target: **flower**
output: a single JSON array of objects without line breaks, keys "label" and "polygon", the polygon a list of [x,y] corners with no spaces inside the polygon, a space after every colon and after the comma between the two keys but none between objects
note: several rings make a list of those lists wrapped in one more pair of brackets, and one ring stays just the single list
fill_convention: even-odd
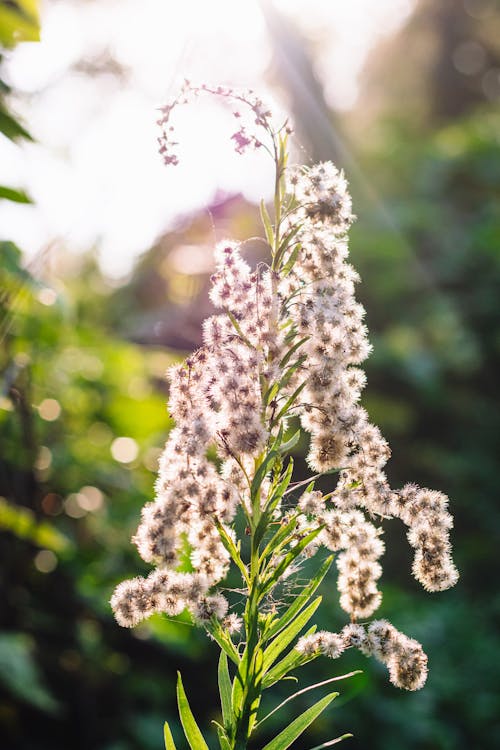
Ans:
[{"label": "flower", "polygon": [[[398,490],[391,489],[384,468],[392,453],[387,442],[359,402],[367,380],[361,366],[371,351],[363,308],[354,297],[359,276],[349,262],[347,233],[354,219],[346,178],[331,162],[285,170],[284,149],[289,128],[273,129],[271,113],[252,92],[241,93],[224,87],[194,87],[187,81],[179,96],[162,109],[160,151],[166,163],[176,164],[170,116],[174,106],[207,91],[237,105],[238,131],[232,136],[238,151],[263,145],[255,126],[271,139],[276,155],[277,183],[275,227],[265,226],[274,253],[269,265],[249,266],[239,243],[226,239],[216,244],[210,298],[218,311],[203,323],[203,345],[184,362],[169,369],[169,411],[175,423],[161,455],[154,501],[145,505],[134,541],[143,560],[156,566],[149,576],[119,583],[110,601],[119,624],[130,628],[156,611],[173,616],[188,608],[195,622],[210,629],[216,619],[228,639],[244,625],[217,588],[226,575],[235,548],[240,555],[234,522],[241,507],[251,535],[264,517],[269,539],[271,524],[285,530],[284,543],[266,557],[266,576],[276,575],[277,583],[292,579],[304,558],[315,553],[320,543],[336,553],[340,605],[352,621],[338,633],[321,630],[300,638],[295,649],[308,659],[321,654],[337,659],[346,648],[355,647],[388,666],[391,683],[408,690],[420,689],[427,678],[427,658],[419,644],[382,619],[365,626],[357,621],[371,617],[383,601],[378,585],[382,572],[380,561],[385,549],[379,520],[398,516],[408,528],[408,541],[415,551],[412,572],[429,592],[452,587],[459,576],[451,558],[449,534],[453,524],[445,494],[409,484]],[[290,417],[300,417],[301,428],[311,436],[307,462],[316,473],[337,474],[337,480],[326,494],[314,489],[314,481],[295,502],[283,501],[292,466],[284,437]],[[192,571],[186,574],[177,570],[187,547]],[[250,113],[251,124],[243,121],[240,105]]]}]

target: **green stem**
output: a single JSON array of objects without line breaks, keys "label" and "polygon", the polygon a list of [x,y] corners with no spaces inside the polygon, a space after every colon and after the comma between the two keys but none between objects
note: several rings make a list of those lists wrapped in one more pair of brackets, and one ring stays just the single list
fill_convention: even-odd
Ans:
[{"label": "green stem", "polygon": [[[260,543],[265,535],[260,528],[258,538],[256,532],[262,517],[260,488],[252,498],[250,512],[251,516],[249,526],[251,538],[251,548],[248,578],[248,594],[244,616],[246,640],[245,656],[241,661],[245,663],[240,672],[240,677],[243,690],[241,709],[234,718],[231,750],[246,750],[248,741],[255,726],[262,693],[263,667],[263,644],[265,626],[259,624],[259,605],[263,595],[262,583],[263,567],[266,561],[261,558]],[[285,163],[283,143],[272,133],[275,167],[274,205],[275,221],[271,272],[272,296],[276,299],[280,264],[279,251],[281,242],[280,233],[282,218],[282,179]],[[265,452],[255,460],[254,475],[266,457]],[[271,314],[270,328],[277,330],[278,320],[275,312]],[[262,375],[261,384],[265,393],[269,385]],[[266,422],[266,404],[263,404],[262,420]],[[273,359],[271,353],[268,361]]]},{"label": "green stem", "polygon": [[280,236],[282,203],[281,198],[281,180],[283,173],[283,166],[279,148],[276,142],[276,136],[273,134],[273,143],[275,166],[274,206],[275,220],[273,257],[271,269],[276,272],[279,260]]},{"label": "green stem", "polygon": [[259,622],[260,582],[261,565],[259,544],[255,540],[255,530],[258,520],[254,518],[254,527],[251,534],[250,584],[245,614],[246,647],[247,655],[245,671],[241,676],[244,684],[242,705],[241,712],[235,723],[234,750],[245,750],[250,736],[255,725],[262,692],[262,664],[263,660]]}]

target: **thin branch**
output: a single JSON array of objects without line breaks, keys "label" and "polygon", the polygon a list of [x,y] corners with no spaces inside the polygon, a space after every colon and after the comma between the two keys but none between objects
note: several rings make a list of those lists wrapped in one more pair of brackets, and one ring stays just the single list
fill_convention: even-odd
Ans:
[{"label": "thin branch", "polygon": [[[362,672],[362,670],[357,670],[346,674],[328,679],[304,688],[296,692],[287,698],[262,719],[258,723],[256,726],[260,726],[265,721],[290,701],[303,694],[309,691],[337,681],[351,677]],[[321,747],[325,747],[328,745],[324,745]]]}]

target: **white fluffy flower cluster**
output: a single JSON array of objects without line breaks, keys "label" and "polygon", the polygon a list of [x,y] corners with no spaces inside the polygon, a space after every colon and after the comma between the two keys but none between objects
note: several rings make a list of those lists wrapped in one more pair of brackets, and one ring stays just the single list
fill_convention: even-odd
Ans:
[{"label": "white fluffy flower cluster", "polygon": [[422,688],[427,678],[427,657],[419,643],[415,640],[408,637],[396,629],[392,624],[385,620],[375,620],[365,629],[361,625],[353,624],[345,626],[342,632],[346,647],[353,646],[358,648],[367,656],[373,655],[388,667],[391,681],[395,686],[409,690],[416,690]]},{"label": "white fluffy flower cluster", "polygon": [[359,624],[353,623],[344,627],[340,634],[326,631],[321,631],[301,638],[296,647],[297,651],[308,658],[320,653],[330,658],[338,658],[348,647],[356,647],[367,656],[374,656],[388,667],[391,682],[397,687],[409,690],[418,690],[424,686],[427,676],[427,657],[419,643],[403,634],[386,620],[374,621],[366,628]]},{"label": "white fluffy flower cluster", "polygon": [[303,427],[312,434],[308,462],[318,473],[341,468],[340,477],[332,498],[335,509],[327,512],[320,502],[316,516],[326,525],[321,540],[332,550],[346,550],[337,557],[341,606],[355,618],[370,616],[380,606],[381,596],[375,585],[382,572],[378,560],[385,549],[376,528],[360,511],[368,511],[372,519],[376,516],[397,516],[410,526],[409,541],[416,550],[413,574],[429,590],[442,590],[453,585],[459,577],[450,557],[448,535],[453,520],[446,510],[445,495],[409,485],[398,492],[391,489],[383,470],[391,451],[377,427],[369,423],[367,412],[358,402],[367,378],[359,367],[370,352],[363,307],[355,301],[354,286],[359,277],[348,263],[347,231],[352,221],[351,201],[344,176],[330,162],[292,172],[288,182],[298,204],[288,228],[300,226],[295,235],[297,258],[289,275],[282,283],[280,289],[296,327],[298,337],[306,339],[300,351],[306,355],[300,376],[306,380],[299,411]]},{"label": "white fluffy flower cluster", "polygon": [[325,524],[322,534],[322,542],[332,551],[343,550],[337,557],[338,577],[338,587],[340,594],[340,603],[343,609],[356,619],[369,617],[379,606],[383,597],[377,587],[377,582],[383,572],[378,560],[384,552],[385,547],[375,526],[366,520],[362,512],[358,510],[348,511],[331,510],[324,513],[322,518]]},{"label": "white fluffy flower cluster", "polygon": [[[350,198],[344,177],[330,162],[289,172],[288,185],[295,198],[286,201],[287,216],[281,221],[272,269],[260,263],[254,270],[242,258],[237,243],[223,242],[217,246],[210,298],[223,313],[211,317],[203,324],[203,346],[182,364],[170,369],[170,412],[176,423],[161,457],[155,501],[146,505],[134,540],[143,559],[157,567],[147,578],[136,578],[118,585],[111,602],[120,625],[132,626],[155,611],[175,615],[187,607],[199,622],[220,618],[230,633],[242,624],[234,614],[227,616],[228,601],[212,589],[224,578],[231,560],[218,530],[222,527],[226,537],[233,537],[232,525],[239,503],[251,514],[249,486],[272,441],[283,434],[287,413],[299,415],[304,429],[311,435],[308,463],[318,473],[340,470],[337,484],[327,496],[309,489],[294,508],[282,513],[280,504],[274,506],[275,521],[284,521],[286,513],[297,513],[297,534],[320,525],[323,529],[304,554],[312,554],[319,542],[335,552],[341,605],[353,621],[340,635],[321,631],[300,640],[299,648],[306,656],[321,652],[335,659],[346,647],[356,646],[387,664],[393,683],[408,689],[421,688],[426,676],[426,658],[420,646],[384,621],[376,621],[366,629],[354,621],[372,616],[383,599],[377,586],[382,570],[379,560],[385,549],[375,518],[397,516],[409,527],[408,539],[415,551],[413,574],[430,591],[442,590],[454,584],[458,576],[450,556],[449,531],[453,524],[444,494],[409,485],[398,491],[391,490],[383,469],[390,455],[389,446],[358,401],[366,379],[360,366],[370,352],[363,307],[355,299],[356,272],[348,263],[347,231],[353,219]],[[190,549],[192,572],[178,573],[179,554]],[[264,508],[271,482],[263,475],[257,494]],[[216,448],[220,469],[207,459],[207,450]]]},{"label": "white fluffy flower cluster", "polygon": [[371,523],[367,521],[363,513],[359,510],[326,509],[322,493],[316,492],[305,492],[299,500],[298,506],[305,515],[319,520],[324,525],[317,541],[331,550],[340,553],[337,557],[338,577],[337,583],[340,594],[340,605],[355,619],[369,617],[380,605],[382,596],[377,587],[377,582],[382,573],[382,568],[378,561],[386,548],[380,536],[380,531]]},{"label": "white fluffy flower cluster", "polygon": [[399,505],[399,516],[409,527],[408,538],[410,545],[416,550],[412,570],[416,579],[429,591],[439,591],[444,590],[455,584],[458,578],[458,574],[451,557],[451,545],[449,539],[449,532],[453,525],[453,518],[447,510],[448,502],[447,496],[440,492],[420,488],[413,484],[408,484],[399,492],[395,502]]},{"label": "white fluffy flower cluster", "polygon": [[[143,508],[141,522],[134,538],[142,559],[159,567],[147,578],[138,578],[119,584],[110,602],[121,625],[132,626],[156,611],[177,614],[187,606],[198,620],[209,619],[208,613],[224,616],[223,596],[207,596],[207,591],[225,577],[229,563],[229,556],[221,541],[216,522],[226,525],[227,534],[232,535],[229,525],[233,519],[240,499],[245,501],[248,491],[241,466],[251,469],[253,458],[264,446],[268,433],[262,418],[261,377],[272,378],[268,363],[274,358],[282,343],[277,330],[277,295],[272,293],[271,271],[252,272],[234,243],[224,242],[216,248],[216,271],[212,279],[211,299],[227,313],[213,316],[204,322],[204,345],[183,364],[173,367],[168,373],[170,385],[169,410],[176,423],[162,453],[156,487],[156,499]],[[193,573],[175,573],[186,539],[190,547]],[[220,474],[206,456],[209,445],[215,445],[222,462]]]}]

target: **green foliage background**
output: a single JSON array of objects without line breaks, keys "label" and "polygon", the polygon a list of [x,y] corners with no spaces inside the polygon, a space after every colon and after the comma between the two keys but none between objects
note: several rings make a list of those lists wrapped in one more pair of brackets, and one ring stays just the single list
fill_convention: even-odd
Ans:
[{"label": "green foliage background", "polygon": [[[0,561],[0,721],[3,748],[13,749],[151,750],[161,747],[161,724],[167,718],[175,730],[175,672],[179,667],[200,725],[216,717],[216,651],[186,619],[155,618],[132,633],[114,623],[107,603],[115,582],[146,571],[129,539],[137,524],[140,507],[152,496],[156,453],[170,428],[163,372],[184,346],[168,335],[168,323],[204,295],[204,279],[194,282],[165,271],[165,251],[180,238],[174,234],[142,259],[128,285],[116,290],[103,278],[92,255],[58,273],[23,266],[21,251],[5,238],[0,245],[0,312],[2,393],[0,403]],[[352,140],[348,145],[359,168],[350,179],[358,220],[351,234],[352,261],[364,280],[357,293],[366,308],[374,351],[369,361],[365,405],[394,449],[388,472],[395,487],[411,480],[449,493],[456,518],[454,541],[461,580],[455,589],[438,595],[426,595],[410,577],[410,554],[402,528],[388,523],[382,615],[422,642],[431,662],[428,686],[417,694],[403,694],[388,685],[383,668],[356,654],[313,664],[313,674],[301,674],[301,685],[360,667],[365,672],[341,687],[342,697],[311,731],[304,747],[349,730],[356,734],[351,747],[379,750],[492,750],[500,745],[500,701],[498,686],[500,596],[494,571],[499,543],[498,479],[500,332],[500,117],[497,105],[482,102],[451,118],[429,116],[418,125],[395,108],[378,119],[377,138]],[[1,84],[0,130],[7,138],[30,138],[29,133],[9,110],[7,85]],[[333,579],[329,579],[319,625],[332,630],[343,625]],[[112,458],[111,443],[123,435],[137,441],[138,457],[124,465]],[[1,43],[7,47],[22,38],[10,30],[14,3],[0,4]],[[231,213],[231,230],[242,237],[253,233],[254,208]],[[37,36],[33,4],[17,2],[24,38]],[[99,488],[103,502],[96,511],[85,511],[74,497],[89,487]],[[44,420],[38,407],[46,399],[55,399],[62,409],[57,420]],[[167,332],[162,340],[136,332],[151,321],[164,322]],[[203,234],[203,221],[196,217],[179,234],[195,241]],[[0,200],[30,200],[20,187],[0,187]],[[49,550],[54,570],[41,572],[39,550]],[[287,721],[286,709],[269,722],[270,733]],[[297,446],[299,464],[305,446]]]}]

